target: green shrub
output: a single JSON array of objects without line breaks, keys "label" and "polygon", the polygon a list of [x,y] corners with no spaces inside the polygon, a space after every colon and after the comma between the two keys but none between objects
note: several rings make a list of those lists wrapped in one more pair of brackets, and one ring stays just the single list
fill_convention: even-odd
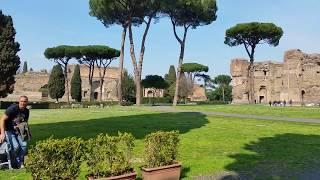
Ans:
[{"label": "green shrub", "polygon": [[[66,102],[61,102],[57,103],[53,102],[29,102],[28,105],[31,106],[32,109],[53,109],[68,108],[72,108],[72,105],[71,105]],[[106,106],[111,106],[116,105],[119,103],[116,101],[107,101],[103,102],[87,102],[75,103],[81,105],[81,107],[87,108],[89,106],[99,106],[100,108],[100,104],[103,104],[104,108]],[[7,108],[14,103],[16,104],[19,102],[4,102],[0,101],[0,109],[5,109]]]},{"label": "green shrub", "polygon": [[123,101],[125,102],[121,102],[121,106],[130,106],[134,105],[134,103],[130,101]]},{"label": "green shrub", "polygon": [[125,133],[119,133],[119,136],[110,136],[101,134],[94,138],[88,140],[86,144],[86,153],[85,157],[89,170],[88,176],[95,177],[93,178],[116,176],[127,173],[134,172],[130,162],[132,156],[132,152],[134,145],[134,138],[131,134]]},{"label": "green shrub", "polygon": [[195,103],[198,105],[219,105],[228,104],[228,102],[218,101],[200,101]]},{"label": "green shrub", "polygon": [[4,101],[0,101],[0,109],[7,109],[9,107],[13,104],[18,104],[18,102],[14,102]]},{"label": "green shrub", "polygon": [[103,104],[103,106],[110,106],[117,105],[118,103],[118,101],[105,101],[101,102],[95,101],[91,102],[87,101],[83,101],[80,103],[76,103],[78,104],[82,104],[84,108],[87,108],[89,106],[100,106],[100,104]]},{"label": "green shrub", "polygon": [[142,102],[142,104],[150,104],[150,101],[157,104],[162,103],[171,103],[172,101],[173,100],[169,97],[154,97],[156,98],[143,97]]},{"label": "green shrub", "polygon": [[31,173],[34,179],[76,179],[80,171],[80,167],[82,160],[83,140],[76,138],[67,138],[59,140],[57,139],[50,138],[43,141],[38,142],[35,147],[31,148],[26,161],[26,167],[27,171]]},{"label": "green shrub", "polygon": [[159,132],[152,133],[146,136],[145,141],[145,146],[144,159],[145,163],[144,167],[150,168],[169,165],[176,163],[176,161],[178,153],[179,137],[179,132],[177,131],[173,131],[169,132],[157,131]]},{"label": "green shrub", "polygon": [[61,102],[57,103],[53,102],[29,102],[28,106],[29,105],[30,105],[32,109],[59,109],[63,106],[68,106],[69,104],[65,102]]}]

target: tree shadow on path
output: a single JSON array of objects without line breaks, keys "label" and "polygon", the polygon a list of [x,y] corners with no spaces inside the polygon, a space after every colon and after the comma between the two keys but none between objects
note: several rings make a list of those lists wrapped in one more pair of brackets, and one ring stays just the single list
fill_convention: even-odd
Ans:
[{"label": "tree shadow on path", "polygon": [[224,180],[231,179],[280,179],[319,180],[320,178],[320,135],[289,134],[280,134],[273,137],[267,137],[261,138],[256,142],[252,142],[244,146],[244,149],[249,151],[248,153],[236,154],[229,156],[235,160],[235,162],[226,166],[226,169],[234,172],[238,175],[229,175],[219,178]]}]

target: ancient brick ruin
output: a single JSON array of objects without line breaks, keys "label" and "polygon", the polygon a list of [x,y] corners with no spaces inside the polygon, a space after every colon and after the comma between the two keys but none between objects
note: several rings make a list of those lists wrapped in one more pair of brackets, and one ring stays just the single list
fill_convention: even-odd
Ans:
[{"label": "ancient brick ruin", "polygon": [[[13,94],[7,95],[9,96],[0,100],[3,101],[15,101],[22,95],[28,96],[30,101],[56,101],[50,98],[46,92],[41,91],[41,87],[45,87],[48,83],[49,78],[50,74],[43,72],[28,72],[26,73],[16,75],[16,79],[15,88]],[[103,87],[102,96],[102,101],[117,101],[118,99],[117,91],[118,77],[118,68],[111,67],[107,69]],[[82,98],[84,101],[89,100],[89,86],[88,69],[85,65],[80,65],[80,73],[82,81]],[[94,99],[98,100],[101,95],[99,91],[99,87],[100,83],[99,78],[99,73],[96,69],[93,76],[93,90]],[[75,66],[76,65],[69,65],[68,69],[69,89],[71,86],[71,80]],[[67,94],[65,93],[64,97],[59,101],[67,101]]]},{"label": "ancient brick ruin", "polygon": [[[20,96],[24,95],[28,96],[31,102],[52,101],[56,101],[48,96],[48,92],[42,90],[42,88],[45,88],[48,83],[49,78],[50,74],[46,72],[28,72],[26,73],[16,75],[16,80],[14,92],[10,94],[5,98],[0,98],[0,101],[17,101]],[[103,87],[102,94],[100,94],[99,89],[100,82],[99,79],[99,72],[96,66],[93,76],[93,92],[94,100],[99,100],[101,95],[103,101],[118,101],[118,95],[117,91],[118,81],[118,77],[119,69],[115,67],[110,67],[107,69]],[[84,65],[80,65],[80,73],[82,81],[82,101],[89,101],[89,80],[88,76],[89,72],[87,67]],[[193,91],[193,95],[188,98],[193,101],[202,101],[206,100],[206,97],[204,88],[197,85],[195,85]],[[69,88],[71,88],[71,80],[75,66],[76,65],[69,65],[68,70]],[[143,93],[144,97],[149,97],[151,92],[150,93],[150,89],[143,89]],[[163,90],[156,90],[155,97],[163,97]],[[59,101],[67,102],[67,94],[65,94]],[[70,100],[72,100],[70,95]]]},{"label": "ancient brick ruin", "polygon": [[[284,53],[284,62],[282,63],[267,61],[254,63],[254,91],[256,103],[267,103],[275,101],[286,101],[287,103],[291,100],[294,104],[309,104],[313,103],[316,104],[320,103],[320,54],[306,54],[299,50],[290,50]],[[249,103],[248,96],[249,87],[248,86],[248,70],[249,62],[245,59],[234,59],[231,63],[231,69],[233,92],[232,91],[233,99],[233,103]]]}]

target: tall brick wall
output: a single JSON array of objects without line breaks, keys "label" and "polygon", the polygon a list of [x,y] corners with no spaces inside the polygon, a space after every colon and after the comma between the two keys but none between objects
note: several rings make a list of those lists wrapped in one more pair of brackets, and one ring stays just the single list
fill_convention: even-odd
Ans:
[{"label": "tall brick wall", "polygon": [[[320,103],[320,54],[307,54],[298,49],[285,52],[284,58],[284,62],[280,63],[268,61],[254,63],[254,81],[255,99],[257,103],[267,103],[270,101],[284,101],[288,102],[291,100],[295,103]],[[230,68],[232,77],[233,95],[233,103],[248,103],[248,71],[249,61],[242,59],[233,59]]]}]

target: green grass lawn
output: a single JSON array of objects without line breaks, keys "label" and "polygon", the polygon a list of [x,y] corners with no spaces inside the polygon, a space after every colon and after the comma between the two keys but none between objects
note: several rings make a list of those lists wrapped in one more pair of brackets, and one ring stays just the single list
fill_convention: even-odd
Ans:
[{"label": "green grass lawn", "polygon": [[271,107],[264,105],[196,105],[198,106],[191,105],[187,105],[183,106],[177,106],[178,109],[192,110],[210,112],[222,112],[227,113],[244,114],[253,115],[274,116],[282,117],[299,118],[313,118],[317,119],[318,117],[320,120],[320,107]]},{"label": "green grass lawn", "polygon": [[[223,172],[230,171],[236,172],[241,174],[245,177],[253,179],[300,179],[301,176],[312,175],[320,170],[320,125],[316,124],[297,123],[277,121],[268,121],[207,116],[197,113],[165,113],[153,112],[132,107],[123,108],[117,107],[106,109],[48,110],[31,110],[31,116],[30,121],[34,139],[30,143],[31,145],[52,135],[56,138],[61,138],[71,136],[81,137],[85,139],[92,137],[100,133],[107,133],[112,135],[116,135],[118,131],[131,133],[136,137],[135,158],[141,158],[143,153],[143,139],[146,134],[159,130],[179,130],[181,135],[180,152],[179,160],[183,165],[183,178],[188,179],[194,176],[219,174]],[[30,175],[24,171],[19,171],[0,171],[0,179],[31,179]],[[84,179],[85,172],[82,172],[80,179]],[[139,164],[135,164],[136,169],[139,173]]]}]

